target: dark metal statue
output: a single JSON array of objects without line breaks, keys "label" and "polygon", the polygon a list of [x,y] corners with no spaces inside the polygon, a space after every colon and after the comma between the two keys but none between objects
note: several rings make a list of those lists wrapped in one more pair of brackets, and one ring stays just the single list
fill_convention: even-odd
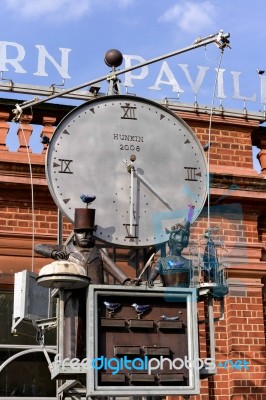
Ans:
[{"label": "dark metal statue", "polygon": [[[35,252],[44,256],[49,257],[55,260],[67,260],[75,263],[84,268],[91,284],[104,284],[104,271],[108,272],[119,284],[134,284],[126,274],[101,250],[96,247],[93,235],[95,228],[94,222],[95,214],[95,209],[85,208],[75,209],[74,237],[73,241],[66,245],[58,245],[52,246],[45,244],[39,244],[35,246]],[[82,289],[78,289],[64,290],[65,302],[65,322],[64,357],[72,358],[76,357],[80,358],[85,357],[85,342],[86,308],[86,288]]]},{"label": "dark metal statue", "polygon": [[192,273],[192,268],[191,261],[181,255],[183,249],[187,247],[189,242],[190,229],[190,221],[185,220],[183,224],[178,224],[172,227],[168,233],[170,233],[168,244],[170,250],[170,254],[166,257],[162,257],[158,260],[153,269],[148,280],[148,286],[150,287],[154,285],[154,282],[158,276],[160,276],[163,286],[184,287],[189,287]]},{"label": "dark metal statue", "polygon": [[110,274],[116,280],[121,284],[124,284],[131,281],[129,277],[120,269],[116,265],[104,252],[97,248],[93,234],[95,230],[94,220],[95,218],[95,209],[85,208],[75,209],[74,236],[73,241],[66,245],[53,245],[41,244],[35,245],[35,252],[44,256],[57,260],[67,260],[75,263],[81,266],[85,269],[87,275],[90,279],[90,284],[103,284],[104,282],[103,272],[104,270]]}]

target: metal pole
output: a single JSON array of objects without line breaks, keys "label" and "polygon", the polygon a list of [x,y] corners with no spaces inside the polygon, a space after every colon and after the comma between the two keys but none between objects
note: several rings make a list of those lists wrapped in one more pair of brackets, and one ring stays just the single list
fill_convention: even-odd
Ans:
[{"label": "metal pole", "polygon": [[209,295],[208,298],[208,311],[209,327],[209,331],[210,349],[210,358],[214,360],[215,360],[215,331],[214,320],[213,301],[213,297]]},{"label": "metal pole", "polygon": [[60,209],[58,207],[58,213],[57,220],[58,224],[57,239],[58,245],[62,245],[63,243],[63,215]]},{"label": "metal pole", "polygon": [[220,48],[223,44],[219,41],[231,35],[227,34],[223,35],[222,30],[217,34],[212,34],[207,37],[202,39],[198,39],[191,45],[175,51],[160,56],[129,67],[118,71],[112,72],[104,76],[87,82],[65,90],[60,93],[56,93],[47,97],[48,98],[28,101],[21,105],[17,105],[17,109],[13,110],[18,112],[16,113],[21,113],[23,109],[30,107],[34,105],[40,104],[69,93],[83,88],[87,86],[91,86],[102,81],[109,79],[113,76],[118,76],[123,74],[148,65],[189,51],[194,49],[208,45],[208,44],[216,42]]},{"label": "metal pole", "polygon": [[59,289],[59,302],[58,329],[58,351],[59,357],[63,359],[64,357],[64,289]]}]

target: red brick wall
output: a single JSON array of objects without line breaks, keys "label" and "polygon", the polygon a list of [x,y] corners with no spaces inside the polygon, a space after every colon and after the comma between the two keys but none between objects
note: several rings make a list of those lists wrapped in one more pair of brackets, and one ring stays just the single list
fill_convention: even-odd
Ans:
[{"label": "red brick wall", "polygon": [[[57,231],[58,227],[57,220],[57,212],[56,207],[39,208],[35,207],[33,211],[29,204],[24,207],[20,204],[17,206],[12,206],[12,200],[11,205],[7,206],[0,203],[0,262],[1,266],[0,270],[3,274],[4,281],[9,284],[13,284],[13,277],[10,272],[14,273],[23,269],[27,269],[32,270],[32,264],[33,262],[35,272],[39,272],[39,269],[47,263],[47,259],[33,253],[33,245],[39,243],[44,243],[57,244]],[[72,223],[64,222],[64,237],[66,238],[72,230]]]},{"label": "red brick wall", "polygon": [[245,359],[250,362],[249,371],[235,371],[229,375],[231,391],[231,395],[238,395],[241,399],[256,400],[264,398],[256,395],[257,394],[266,396],[266,354],[263,310],[262,299],[262,284],[257,280],[246,284],[246,295],[242,295],[237,297],[229,297],[227,302],[229,315],[227,315],[228,333],[228,348],[232,359]]},{"label": "red brick wall", "polygon": [[[222,127],[219,129],[211,129],[211,159],[210,157],[211,164],[220,166],[227,165],[236,167],[253,168],[252,147],[250,131],[243,131],[243,129],[232,128],[228,131],[228,127]],[[198,137],[202,144],[208,143],[209,139],[208,128],[196,128],[195,130]]]},{"label": "red brick wall", "polygon": [[34,225],[34,230],[36,234],[42,234],[51,235],[56,237],[57,229],[57,212],[53,210],[46,210],[34,209],[34,216],[32,213],[32,209],[28,207],[25,208],[21,207],[1,207],[0,212],[0,228],[2,232],[9,231],[7,232],[24,233],[32,233]]},{"label": "red brick wall", "polygon": [[[262,285],[256,280],[253,282],[242,282],[242,287],[239,282],[235,282],[230,285],[230,289],[235,296],[230,295],[226,297],[225,306],[225,319],[215,324],[215,336],[216,364],[229,360],[235,361],[239,359],[247,361],[249,370],[243,369],[241,370],[233,369],[229,366],[226,368],[217,366],[217,374],[207,379],[201,380],[201,384],[200,395],[190,397],[191,400],[266,400],[266,353],[264,323],[263,307],[262,300]],[[201,352],[200,357],[203,358],[207,355],[205,346],[207,335],[205,329],[205,325],[201,325],[199,330],[201,343]],[[199,304],[199,320],[204,319],[203,304]],[[169,399],[182,400],[181,396],[171,397]],[[215,316],[218,316],[218,304],[215,307]]]}]

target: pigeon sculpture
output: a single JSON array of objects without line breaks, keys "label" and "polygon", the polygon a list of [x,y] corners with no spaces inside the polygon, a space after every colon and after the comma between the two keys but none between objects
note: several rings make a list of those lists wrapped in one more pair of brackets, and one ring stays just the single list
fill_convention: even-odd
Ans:
[{"label": "pigeon sculpture", "polygon": [[207,152],[211,146],[212,144],[212,142],[207,142],[203,147],[204,152]]},{"label": "pigeon sculpture", "polygon": [[108,311],[109,316],[110,318],[119,307],[120,309],[121,304],[119,303],[114,303],[105,301],[104,303],[103,301],[103,303]]},{"label": "pigeon sculpture", "polygon": [[136,303],[134,303],[130,306],[134,307],[134,308],[138,315],[138,319],[140,319],[141,316],[145,313],[151,309],[151,306],[147,304],[145,305],[140,305]]},{"label": "pigeon sculpture", "polygon": [[162,320],[169,321],[175,321],[179,319],[179,318],[180,317],[176,316],[171,317],[166,315],[163,315],[161,316]]},{"label": "pigeon sculpture", "polygon": [[96,198],[96,196],[94,195],[81,194],[80,197],[80,198],[86,205],[88,208],[89,204],[91,204]]},{"label": "pigeon sculpture", "polygon": [[50,140],[50,138],[48,136],[44,135],[43,137],[42,135],[41,142],[43,144],[49,144]]}]

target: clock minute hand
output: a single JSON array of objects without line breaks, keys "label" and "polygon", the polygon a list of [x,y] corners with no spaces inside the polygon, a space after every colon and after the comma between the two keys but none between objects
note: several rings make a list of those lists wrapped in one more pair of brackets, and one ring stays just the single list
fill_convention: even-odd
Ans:
[{"label": "clock minute hand", "polygon": [[134,156],[131,160],[131,164],[128,164],[126,160],[123,160],[127,167],[127,171],[129,172],[131,176],[130,195],[130,204],[129,215],[130,219],[129,226],[129,235],[133,237],[133,228],[134,210],[134,202],[133,198],[134,194],[134,163],[135,159]]},{"label": "clock minute hand", "polygon": [[130,235],[133,236],[133,227],[134,209],[134,196],[134,167],[133,162],[132,162],[130,170],[131,178],[131,182],[130,199]]},{"label": "clock minute hand", "polygon": [[[157,197],[166,207],[172,211],[173,211],[173,209],[169,203],[163,196],[160,192],[157,191],[149,181],[136,171],[135,167],[134,169],[134,173],[141,182]],[[129,172],[131,172],[130,164],[125,160],[123,160],[123,161],[127,167]]]}]

